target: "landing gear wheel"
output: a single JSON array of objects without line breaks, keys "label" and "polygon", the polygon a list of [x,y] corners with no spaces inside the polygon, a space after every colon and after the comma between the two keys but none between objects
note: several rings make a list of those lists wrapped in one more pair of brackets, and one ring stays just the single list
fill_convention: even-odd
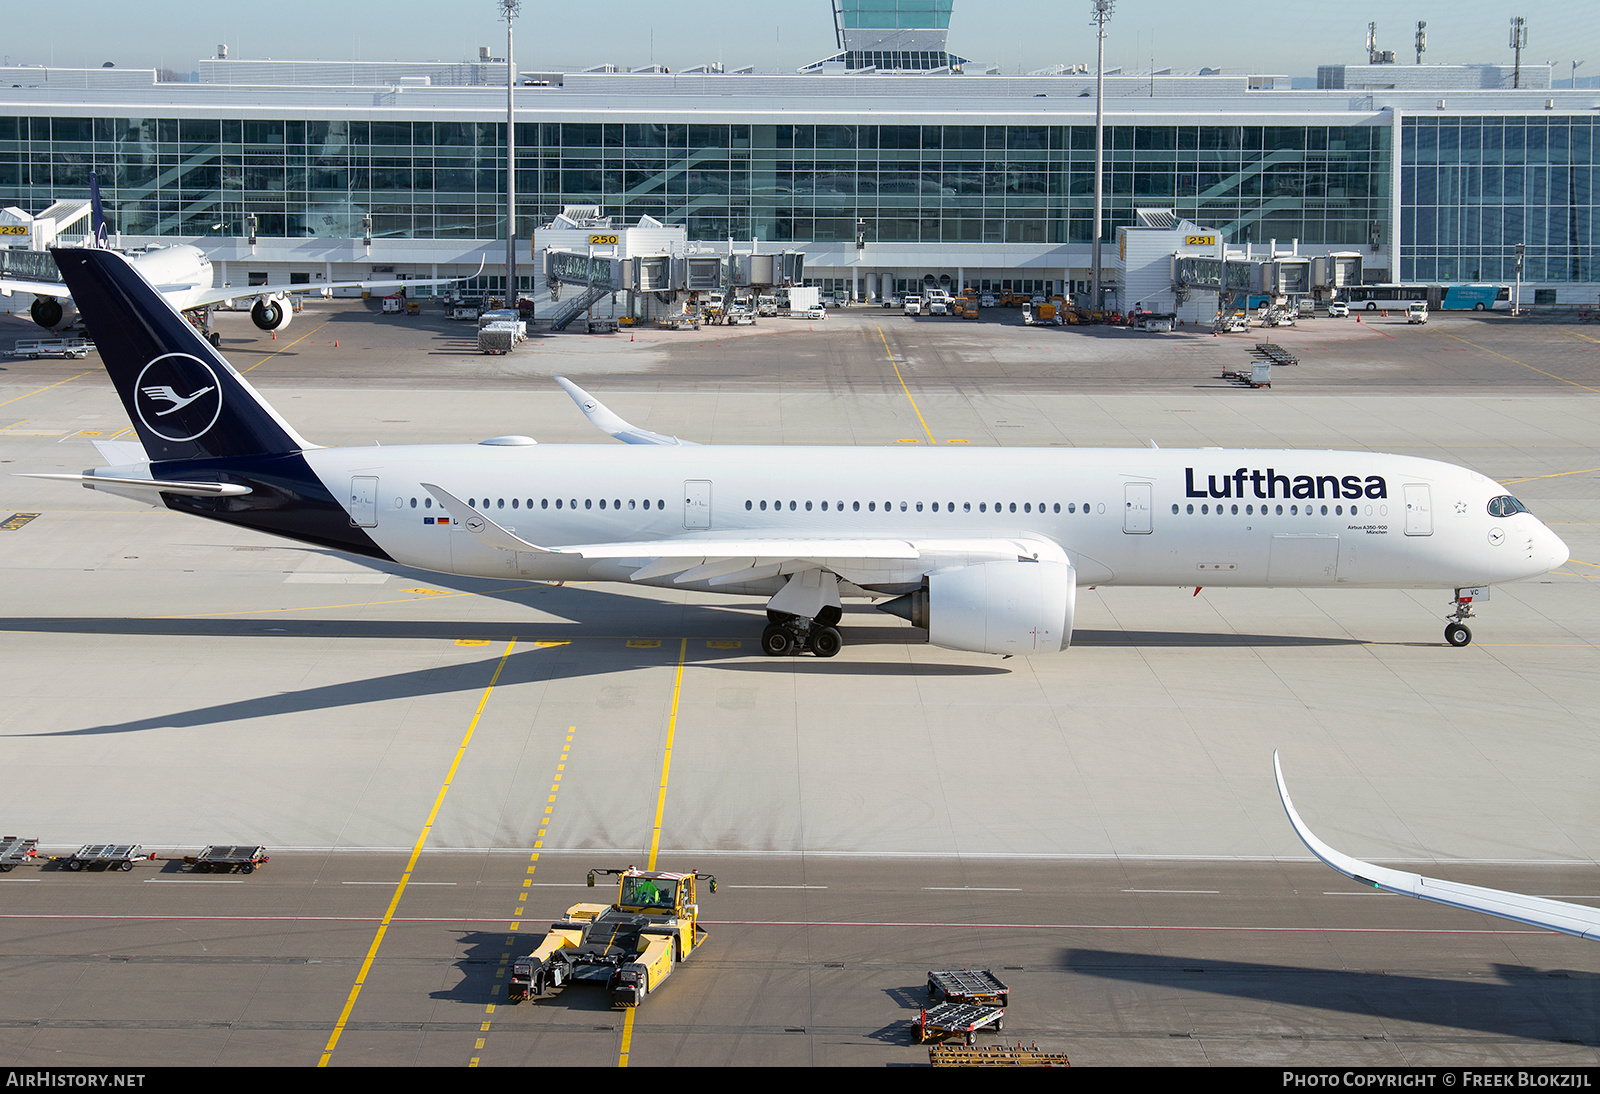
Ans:
[{"label": "landing gear wheel", "polygon": [[770,656],[785,656],[793,652],[795,644],[794,640],[787,630],[777,625],[770,625],[764,629],[761,640],[763,652]]},{"label": "landing gear wheel", "polygon": [[838,630],[831,626],[825,626],[815,631],[812,636],[812,649],[816,656],[826,658],[835,656],[842,647],[842,638]]},{"label": "landing gear wheel", "polygon": [[215,348],[220,348],[221,339],[219,332],[213,331],[207,334],[207,341]]},{"label": "landing gear wheel", "polygon": [[1455,647],[1464,647],[1470,643],[1472,639],[1471,630],[1466,626],[1459,623],[1450,623],[1445,630],[1445,638],[1448,644]]}]

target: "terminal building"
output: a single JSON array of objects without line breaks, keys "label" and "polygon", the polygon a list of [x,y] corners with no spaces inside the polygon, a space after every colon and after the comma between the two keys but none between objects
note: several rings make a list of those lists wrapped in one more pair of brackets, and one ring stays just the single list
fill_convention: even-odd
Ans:
[{"label": "terminal building", "polygon": [[[930,26],[864,26],[866,3],[841,0],[838,53],[787,75],[723,69],[536,71],[520,66],[515,100],[519,292],[547,300],[542,263],[529,244],[570,206],[596,207],[619,224],[681,227],[686,251],[804,252],[805,279],[829,292],[868,302],[927,285],[1085,294],[1092,280],[1095,75],[1070,68],[1007,76],[946,51],[949,0],[903,0],[892,19]],[[155,70],[0,68],[0,201],[12,245],[28,243],[28,215],[88,195],[89,172],[98,171],[110,224],[124,246],[184,242],[205,246],[222,281],[243,286],[271,279],[340,280],[390,272],[421,277],[477,274],[476,288],[503,291],[507,64],[483,57],[463,64],[201,60],[195,81],[165,81]],[[1117,248],[1118,229],[1139,227],[1144,209],[1216,232],[1219,250],[1308,257],[1359,252],[1365,282],[1511,284],[1521,244],[1523,302],[1595,305],[1600,280],[1595,264],[1598,91],[1551,88],[1549,65],[1522,65],[1519,88],[1506,87],[1499,66],[1326,66],[1315,89],[1292,89],[1286,76],[1214,71],[1106,75],[1103,270],[1110,308],[1132,307]]]}]

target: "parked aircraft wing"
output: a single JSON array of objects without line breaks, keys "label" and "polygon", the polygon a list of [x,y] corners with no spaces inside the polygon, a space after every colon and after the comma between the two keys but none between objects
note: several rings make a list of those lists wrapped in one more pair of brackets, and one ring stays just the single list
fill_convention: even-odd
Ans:
[{"label": "parked aircraft wing", "polygon": [[1562,901],[1436,879],[1417,874],[1381,867],[1339,852],[1315,836],[1296,812],[1288,793],[1278,756],[1274,751],[1274,768],[1281,801],[1296,833],[1317,858],[1341,874],[1381,890],[1483,913],[1600,942],[1600,909]]},{"label": "parked aircraft wing", "polygon": [[17,292],[25,292],[36,296],[67,297],[71,295],[66,285],[62,283],[37,281],[14,278],[0,278],[0,293],[9,294]]},{"label": "parked aircraft wing", "polygon": [[644,445],[689,446],[698,443],[641,429],[627,422],[583,389],[564,377],[556,376],[556,380],[567,392],[589,420],[604,432],[627,444]]},{"label": "parked aircraft wing", "polygon": [[186,308],[206,307],[227,300],[272,296],[296,295],[335,289],[373,289],[446,284],[469,280],[482,272],[485,260],[480,260],[480,270],[473,274],[460,277],[422,279],[373,279],[353,281],[253,285],[244,287],[214,288],[187,299]]}]

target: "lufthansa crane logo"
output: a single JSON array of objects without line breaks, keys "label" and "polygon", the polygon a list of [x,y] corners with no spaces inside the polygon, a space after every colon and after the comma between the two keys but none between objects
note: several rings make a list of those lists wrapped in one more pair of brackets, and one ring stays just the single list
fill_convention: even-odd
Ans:
[{"label": "lufthansa crane logo", "polygon": [[222,399],[219,381],[211,366],[188,354],[170,353],[153,359],[142,370],[135,385],[134,404],[140,420],[146,428],[163,439],[178,443],[196,440],[210,430],[220,415]]}]

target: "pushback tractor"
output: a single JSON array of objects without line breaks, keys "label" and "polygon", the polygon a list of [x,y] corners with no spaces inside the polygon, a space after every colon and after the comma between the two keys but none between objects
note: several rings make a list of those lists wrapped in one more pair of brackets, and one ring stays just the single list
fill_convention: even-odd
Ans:
[{"label": "pushback tractor", "polygon": [[715,894],[716,877],[696,872],[674,873],[641,870],[631,866],[624,869],[599,869],[588,872],[588,885],[593,888],[597,875],[618,877],[617,897],[612,905],[581,903],[568,908],[565,919],[554,923],[536,951],[514,961],[508,995],[513,1003],[560,988],[573,981],[604,984],[614,1008],[633,1008],[670,976],[676,966],[706,942],[707,933],[698,921],[697,886],[704,879]]}]

